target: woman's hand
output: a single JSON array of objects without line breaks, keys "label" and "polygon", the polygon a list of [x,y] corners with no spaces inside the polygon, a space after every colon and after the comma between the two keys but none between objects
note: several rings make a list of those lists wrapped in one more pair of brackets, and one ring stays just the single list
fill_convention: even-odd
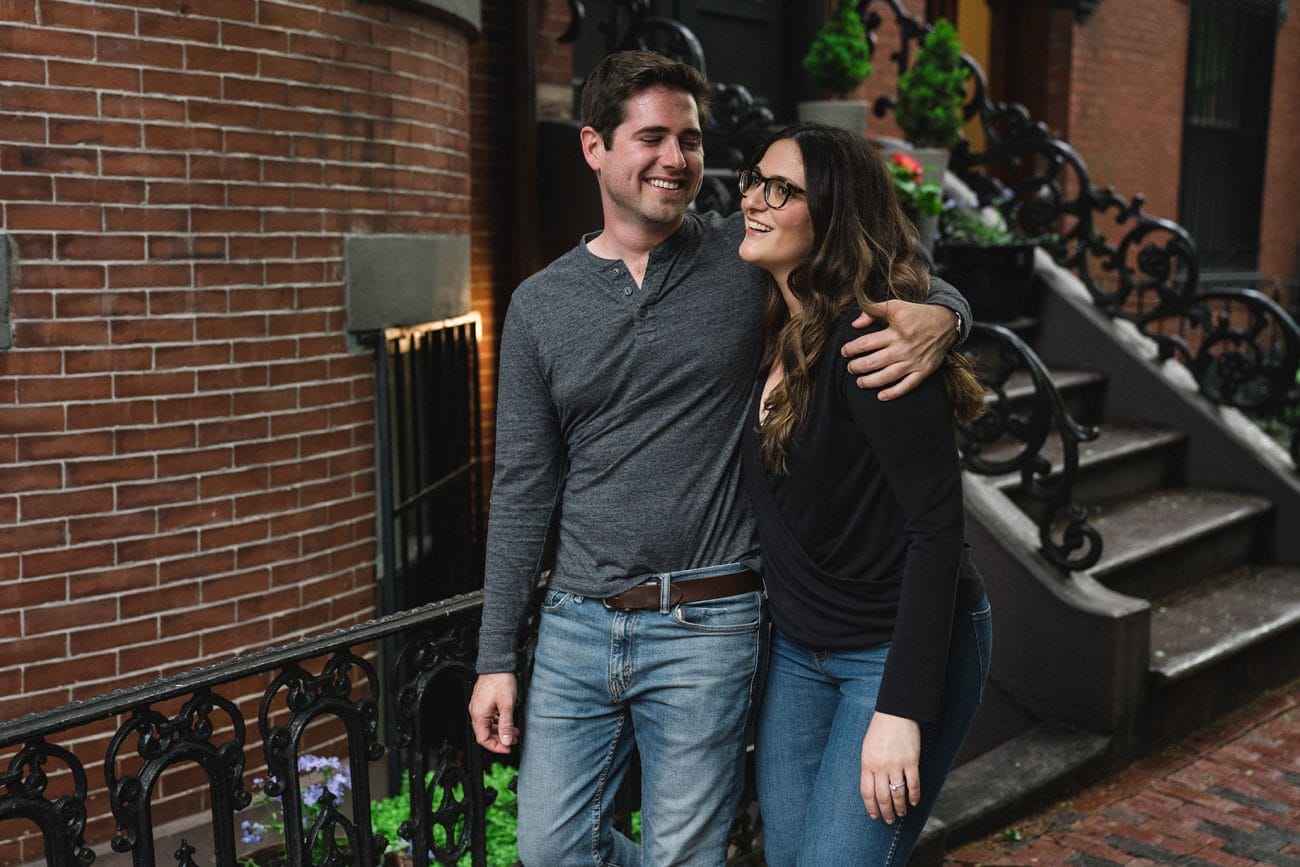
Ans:
[{"label": "woman's hand", "polygon": [[906,815],[908,805],[917,806],[921,796],[919,769],[920,747],[920,726],[916,721],[876,711],[862,743],[860,789],[867,812],[872,819],[883,818],[886,823],[892,824],[896,818]]}]

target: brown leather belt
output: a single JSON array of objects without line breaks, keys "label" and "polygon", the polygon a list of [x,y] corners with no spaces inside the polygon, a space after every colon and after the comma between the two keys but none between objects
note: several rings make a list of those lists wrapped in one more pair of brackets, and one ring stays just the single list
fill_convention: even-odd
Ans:
[{"label": "brown leather belt", "polygon": [[[761,577],[752,569],[744,568],[739,571],[696,578],[685,578],[671,581],[669,589],[669,606],[727,597],[762,589]],[[615,610],[642,610],[659,609],[661,604],[661,579],[656,577],[602,600],[606,607]]]}]

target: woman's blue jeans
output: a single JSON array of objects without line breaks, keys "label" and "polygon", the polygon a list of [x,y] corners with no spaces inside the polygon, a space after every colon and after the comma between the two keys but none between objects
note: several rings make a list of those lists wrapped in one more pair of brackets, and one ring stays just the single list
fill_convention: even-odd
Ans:
[{"label": "woman's blue jeans", "polygon": [[913,848],[974,719],[988,674],[992,635],[990,610],[986,599],[974,609],[954,617],[940,719],[923,727],[920,768],[922,800],[891,825],[868,817],[860,791],[862,743],[874,710],[889,643],[848,652],[817,652],[796,644],[777,630],[773,640],[756,737],[757,782],[765,832],[764,849],[768,867],[856,867],[903,864]]},{"label": "woman's blue jeans", "polygon": [[[745,731],[759,657],[763,604],[760,591],[657,610],[617,611],[605,608],[601,601],[556,590],[546,593],[522,733],[518,838],[521,860],[529,867],[564,865],[722,865],[744,775]],[[640,752],[642,773],[642,847],[634,844],[612,827],[613,799],[627,771],[634,741]],[[734,564],[714,571],[735,571]]]}]

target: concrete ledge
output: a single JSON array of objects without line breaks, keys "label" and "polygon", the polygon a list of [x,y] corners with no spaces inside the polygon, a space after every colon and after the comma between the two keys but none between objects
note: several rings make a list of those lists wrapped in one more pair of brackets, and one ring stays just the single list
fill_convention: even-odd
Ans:
[{"label": "concrete ledge", "polygon": [[386,328],[454,318],[470,311],[470,239],[463,235],[356,235],[345,238],[344,255],[347,318],[347,330],[354,332],[381,330]]},{"label": "concrete ledge", "polygon": [[944,852],[981,837],[1088,784],[1108,768],[1112,738],[1045,723],[956,768],[949,776],[909,863],[919,865],[942,864]]},{"label": "concrete ledge", "polygon": [[428,9],[457,21],[477,36],[481,33],[481,0],[389,0],[398,4]]}]

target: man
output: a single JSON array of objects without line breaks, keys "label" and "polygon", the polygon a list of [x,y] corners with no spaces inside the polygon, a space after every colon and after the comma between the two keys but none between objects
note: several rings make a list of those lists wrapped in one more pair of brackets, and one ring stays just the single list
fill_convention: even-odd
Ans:
[{"label": "man", "polygon": [[[702,122],[708,86],[694,69],[649,52],[624,52],[606,57],[590,75],[582,97],[581,149],[601,188],[604,228],[518,287],[507,313],[500,351],[496,472],[491,506],[481,647],[470,711],[478,742],[501,754],[515,744],[516,643],[555,517],[555,563],[543,607],[527,709],[519,787],[521,860],[526,864],[722,864],[743,773],[744,731],[759,658],[762,592],[752,520],[739,483],[739,432],[760,356],[763,275],[737,259],[743,218],[686,215],[703,177]],[[891,302],[890,329],[848,343],[845,354],[875,353],[850,364],[893,386],[889,397],[904,393],[936,368],[961,321],[950,309]],[[611,806],[635,743],[642,757],[642,851],[611,827]],[[939,287],[946,304],[967,311],[951,287]]]}]

